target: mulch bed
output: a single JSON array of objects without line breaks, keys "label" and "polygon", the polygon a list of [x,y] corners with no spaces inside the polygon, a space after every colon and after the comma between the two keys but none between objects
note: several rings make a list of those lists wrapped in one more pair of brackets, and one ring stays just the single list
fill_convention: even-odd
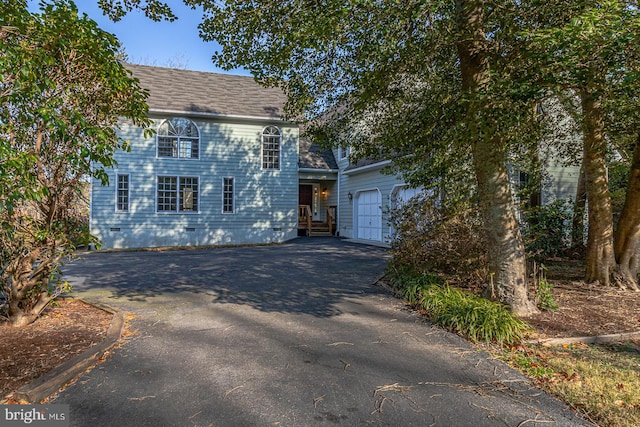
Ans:
[{"label": "mulch bed", "polygon": [[2,339],[0,346],[0,401],[14,391],[104,339],[113,315],[103,310],[75,299],[61,299],[59,303],[46,309],[38,320],[23,328],[15,328],[0,322],[0,335]]}]

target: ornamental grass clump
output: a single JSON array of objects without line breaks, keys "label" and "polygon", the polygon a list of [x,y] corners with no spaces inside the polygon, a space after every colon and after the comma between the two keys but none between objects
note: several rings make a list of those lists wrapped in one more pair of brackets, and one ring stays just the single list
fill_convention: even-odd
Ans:
[{"label": "ornamental grass clump", "polygon": [[453,288],[432,276],[422,276],[413,278],[401,277],[397,283],[397,287],[404,298],[411,304],[425,310],[434,323],[458,333],[473,341],[497,342],[502,345],[511,345],[522,340],[525,333],[528,329],[528,325],[516,317],[502,304],[479,297],[459,289]]}]

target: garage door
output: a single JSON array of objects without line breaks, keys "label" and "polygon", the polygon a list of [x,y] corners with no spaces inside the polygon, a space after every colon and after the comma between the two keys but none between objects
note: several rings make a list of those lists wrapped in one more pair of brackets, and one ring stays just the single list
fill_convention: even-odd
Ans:
[{"label": "garage door", "polygon": [[394,191],[391,198],[392,200],[392,207],[397,208],[403,205],[412,198],[420,193],[423,190],[420,188],[410,188],[405,186],[403,187],[397,187]]},{"label": "garage door", "polygon": [[380,241],[382,240],[382,220],[381,195],[378,190],[372,190],[359,193],[356,199],[356,211],[357,209],[356,220],[357,238],[362,239]]},{"label": "garage door", "polygon": [[[391,203],[392,209],[397,209],[401,207],[405,204],[412,198],[422,192],[422,188],[410,188],[406,186],[398,186],[393,189],[390,199]],[[390,225],[389,234],[391,238],[395,238],[395,232],[394,228]]]}]

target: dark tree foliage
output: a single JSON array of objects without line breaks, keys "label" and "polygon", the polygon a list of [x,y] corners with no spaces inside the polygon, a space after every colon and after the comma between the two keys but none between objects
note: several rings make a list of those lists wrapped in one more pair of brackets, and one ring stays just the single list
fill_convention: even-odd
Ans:
[{"label": "dark tree foliage", "polygon": [[72,255],[77,244],[91,239],[86,228],[81,227],[76,202],[83,183],[90,175],[107,182],[105,169],[114,166],[113,154],[127,145],[117,137],[116,128],[120,119],[125,118],[140,126],[148,126],[146,94],[116,58],[119,44],[113,36],[99,29],[95,23],[86,17],[79,17],[74,3],[68,0],[58,0],[42,4],[40,13],[29,13],[25,1],[0,2],[0,288],[6,307],[6,314],[11,324],[21,326],[31,323],[55,297],[69,288],[60,276],[59,268],[66,258]]}]

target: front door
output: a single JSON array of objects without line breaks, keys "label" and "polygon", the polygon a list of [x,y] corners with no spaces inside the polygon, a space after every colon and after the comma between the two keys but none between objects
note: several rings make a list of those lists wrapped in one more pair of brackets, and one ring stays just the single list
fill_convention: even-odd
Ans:
[{"label": "front door", "polygon": [[311,214],[314,221],[320,220],[320,214],[319,210],[320,206],[320,188],[318,184],[299,184],[299,205],[306,205],[310,207]]},{"label": "front door", "polygon": [[308,205],[312,210],[313,198],[313,185],[301,184],[299,186],[299,205]]}]

